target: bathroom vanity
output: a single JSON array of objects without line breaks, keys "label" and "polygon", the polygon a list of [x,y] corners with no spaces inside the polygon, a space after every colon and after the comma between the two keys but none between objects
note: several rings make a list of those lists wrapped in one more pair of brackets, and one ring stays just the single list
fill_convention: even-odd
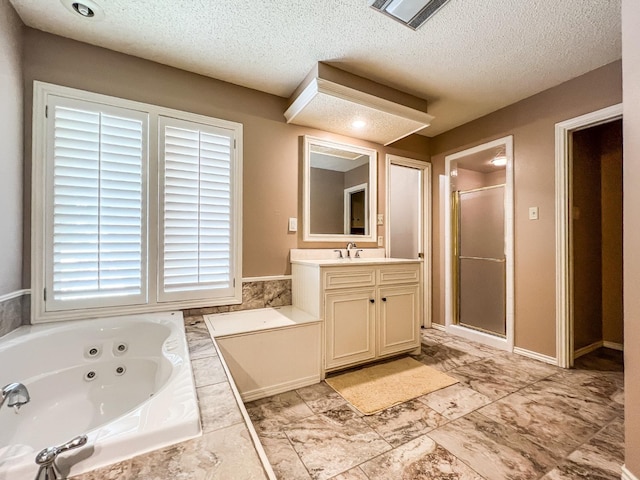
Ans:
[{"label": "bathroom vanity", "polygon": [[339,255],[331,250],[291,250],[293,306],[323,320],[322,347],[322,364],[325,372],[360,364],[420,348],[421,292],[421,261],[417,259],[392,259],[383,257],[383,249],[362,250],[362,258],[335,258]]}]

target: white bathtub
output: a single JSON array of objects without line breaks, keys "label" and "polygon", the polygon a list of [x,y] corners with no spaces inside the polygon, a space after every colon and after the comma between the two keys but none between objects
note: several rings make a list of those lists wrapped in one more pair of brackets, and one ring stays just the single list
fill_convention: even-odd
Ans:
[{"label": "white bathtub", "polygon": [[58,462],[69,475],[75,475],[196,436],[201,433],[197,401],[181,312],[172,312],[21,327],[0,340],[0,387],[13,382],[22,382],[29,391],[32,400],[16,413],[5,404],[0,410],[0,480],[32,480],[36,473],[35,456],[43,448],[64,443],[78,435],[88,434],[88,443],[84,447],[61,455]]}]

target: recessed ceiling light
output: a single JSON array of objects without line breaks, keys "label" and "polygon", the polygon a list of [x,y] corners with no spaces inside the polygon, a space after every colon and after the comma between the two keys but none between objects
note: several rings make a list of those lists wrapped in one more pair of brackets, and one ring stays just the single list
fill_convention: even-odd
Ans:
[{"label": "recessed ceiling light", "polygon": [[355,128],[361,128],[365,126],[366,124],[366,122],[362,120],[356,120],[352,122],[352,126]]},{"label": "recessed ceiling light", "polygon": [[507,164],[507,157],[503,155],[499,156],[498,156],[491,160],[491,164],[497,167],[504,166]]},{"label": "recessed ceiling light", "polygon": [[61,2],[68,10],[76,15],[80,15],[84,18],[95,20],[96,19],[101,19],[104,15],[102,8],[96,3],[92,0],[72,1],[74,0],[61,0]]},{"label": "recessed ceiling light", "polygon": [[96,14],[95,13],[90,7],[82,3],[74,2],[73,4],[72,2],[72,7],[76,12],[85,17],[92,17]]}]

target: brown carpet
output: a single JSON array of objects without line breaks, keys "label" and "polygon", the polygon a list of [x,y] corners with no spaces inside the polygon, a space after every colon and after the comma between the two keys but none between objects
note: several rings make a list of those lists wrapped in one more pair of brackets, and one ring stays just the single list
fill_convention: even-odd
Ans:
[{"label": "brown carpet", "polygon": [[388,363],[379,364],[327,378],[326,382],[359,411],[366,415],[371,415],[387,408],[457,383],[458,380],[423,364],[409,357],[405,357]]}]

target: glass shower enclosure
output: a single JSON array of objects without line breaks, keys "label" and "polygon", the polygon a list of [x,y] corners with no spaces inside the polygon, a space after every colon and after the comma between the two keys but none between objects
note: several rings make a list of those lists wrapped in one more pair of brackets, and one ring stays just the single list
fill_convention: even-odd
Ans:
[{"label": "glass shower enclosure", "polygon": [[452,192],[453,262],[454,312],[454,322],[459,325],[502,337],[506,337],[506,268],[505,245],[505,184],[484,187]]}]

